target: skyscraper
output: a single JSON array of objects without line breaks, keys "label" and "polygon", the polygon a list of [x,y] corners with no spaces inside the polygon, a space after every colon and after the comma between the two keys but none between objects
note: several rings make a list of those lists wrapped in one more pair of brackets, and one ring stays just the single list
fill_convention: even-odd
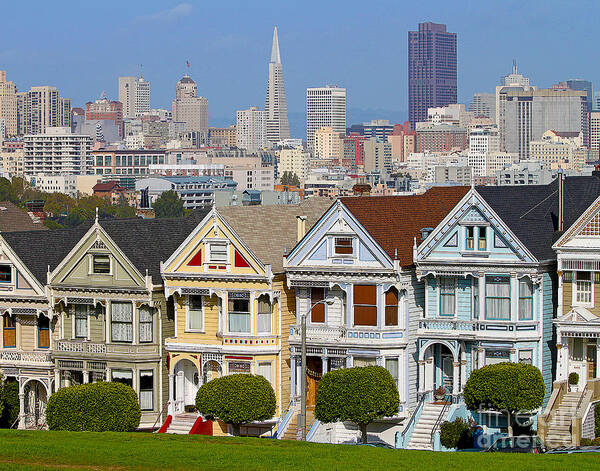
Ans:
[{"label": "skyscraper", "polygon": [[580,79],[570,79],[552,86],[553,89],[568,89],[578,91],[585,91],[587,95],[588,112],[591,112],[593,109],[593,85],[591,81]]},{"label": "skyscraper", "polygon": [[205,134],[208,134],[208,101],[206,98],[197,96],[197,86],[194,80],[186,75],[178,81],[176,87],[176,97],[172,103],[172,117],[174,122],[182,122],[186,124],[186,131],[198,131]]},{"label": "skyscraper", "polygon": [[6,80],[6,71],[0,71],[0,118],[4,123],[5,136],[13,136],[17,134],[17,125],[18,121],[17,114],[17,89],[14,83]]},{"label": "skyscraper", "polygon": [[419,24],[419,30],[408,32],[408,84],[409,106],[409,120],[414,128],[415,123],[426,121],[428,108],[444,106],[457,102],[457,34],[446,32],[446,25],[426,22]]},{"label": "skyscraper", "polygon": [[119,100],[123,105],[123,118],[133,118],[138,117],[144,113],[150,112],[150,83],[141,76],[139,78],[135,77],[119,77],[118,82],[118,94]]},{"label": "skyscraper", "polygon": [[269,64],[269,71],[267,88],[265,106],[265,111],[267,115],[266,126],[266,138],[268,143],[272,145],[283,139],[290,139],[290,132],[286,100],[283,77],[281,59],[278,38],[277,27],[274,27],[271,56]]},{"label": "skyscraper", "polygon": [[236,114],[237,119],[236,124],[236,139],[238,148],[245,149],[249,152],[255,152],[263,148],[266,143],[266,112],[255,107],[251,107],[247,110],[238,110]]},{"label": "skyscraper", "polygon": [[45,132],[48,127],[71,127],[71,100],[66,98],[60,97],[59,91],[54,86],[35,86],[22,95],[22,108],[23,134],[40,134]]},{"label": "skyscraper", "polygon": [[314,150],[314,137],[317,130],[325,126],[330,127],[337,133],[346,133],[346,89],[329,85],[325,87],[307,89],[306,108],[307,130],[307,146],[309,150]]}]

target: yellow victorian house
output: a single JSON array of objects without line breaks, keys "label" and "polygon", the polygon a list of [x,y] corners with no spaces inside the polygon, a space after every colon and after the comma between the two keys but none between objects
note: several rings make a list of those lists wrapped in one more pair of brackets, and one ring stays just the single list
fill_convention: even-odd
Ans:
[{"label": "yellow victorian house", "polygon": [[[271,382],[277,397],[277,412],[272,421],[254,424],[242,428],[242,434],[260,435],[269,431],[289,402],[290,358],[288,341],[290,325],[295,324],[295,293],[287,288],[283,266],[283,255],[292,249],[303,235],[306,227],[311,227],[330,205],[331,200],[315,198],[296,205],[255,206],[214,208],[161,267],[167,299],[173,298],[175,306],[175,336],[165,339],[169,376],[169,414],[173,419],[172,428],[182,430],[188,412],[193,411],[197,391],[202,384],[220,376],[236,373],[248,373],[262,375]],[[213,426],[213,434],[229,434],[225,425]]]}]

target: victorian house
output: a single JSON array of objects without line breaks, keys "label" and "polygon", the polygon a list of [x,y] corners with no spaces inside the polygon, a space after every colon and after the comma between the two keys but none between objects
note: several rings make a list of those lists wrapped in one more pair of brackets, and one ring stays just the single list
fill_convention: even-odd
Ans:
[{"label": "victorian house", "polygon": [[[165,258],[162,267],[165,297],[175,305],[175,328],[164,342],[168,357],[169,411],[174,429],[185,429],[185,418],[194,411],[196,394],[201,385],[217,377],[234,373],[260,374],[270,381],[276,393],[277,405],[276,417],[271,421],[243,426],[241,434],[260,435],[270,432],[284,411],[288,411],[290,367],[288,339],[289,327],[295,315],[294,293],[287,288],[282,262],[284,254],[291,249],[304,234],[303,227],[314,224],[331,204],[330,200],[312,197],[298,205],[283,205],[213,208],[171,255]],[[228,434],[229,430],[225,424],[216,421],[212,426],[212,434]]]},{"label": "victorian house", "polygon": [[565,225],[566,230],[553,246],[557,254],[558,292],[558,303],[557,318],[555,319],[557,356],[556,377],[550,401],[543,417],[543,425],[540,429],[547,442],[553,445],[579,445],[582,438],[594,438],[594,403],[600,400],[600,366],[598,362],[600,345],[600,198],[597,198],[574,223]]},{"label": "victorian house", "polygon": [[[309,416],[314,404],[319,381],[322,375],[333,369],[356,366],[381,365],[388,369],[398,386],[400,405],[399,415],[371,425],[368,431],[393,444],[395,432],[400,431],[417,402],[417,373],[415,332],[424,307],[423,284],[416,279],[413,263],[413,245],[437,225],[468,191],[467,187],[436,187],[419,196],[367,197],[342,198],[332,206],[284,259],[288,287],[295,292],[296,308],[290,329],[291,398],[296,404],[300,401],[301,383],[301,318],[307,316],[307,406]],[[309,440],[339,442],[354,441],[357,433],[349,424],[321,424],[309,417]]]},{"label": "victorian house", "polygon": [[[577,177],[553,182],[548,186],[474,187],[414,250],[418,279],[425,283],[425,301],[417,332],[417,359],[419,367],[419,408],[426,407],[434,390],[440,388],[458,404],[462,404],[462,392],[471,371],[486,365],[501,362],[521,362],[534,365],[541,371],[546,388],[545,405],[550,397],[555,361],[553,322],[556,311],[556,261],[552,246],[566,221],[574,221],[600,192],[600,180],[594,177]],[[482,413],[475,418],[489,432],[507,428],[493,414]]]}]

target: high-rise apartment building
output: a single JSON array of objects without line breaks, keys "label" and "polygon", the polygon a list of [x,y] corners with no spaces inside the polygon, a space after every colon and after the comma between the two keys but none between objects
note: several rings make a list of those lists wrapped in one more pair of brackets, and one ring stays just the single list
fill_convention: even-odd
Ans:
[{"label": "high-rise apartment building", "polygon": [[590,118],[589,135],[589,142],[590,154],[591,160],[600,160],[600,111],[594,111],[589,114]]},{"label": "high-rise apartment building", "polygon": [[118,92],[119,100],[123,105],[123,114],[124,118],[134,118],[150,111],[150,83],[141,76],[139,78],[135,77],[119,77],[118,82]]},{"label": "high-rise apartment building", "polygon": [[59,91],[54,86],[38,86],[33,87],[22,95],[18,94],[17,99],[22,99],[22,104],[17,103],[18,109],[22,109],[22,129],[19,130],[25,134],[40,134],[45,132],[48,127],[71,127],[71,100],[66,98],[60,97]]},{"label": "high-rise apartment building", "polygon": [[339,133],[346,133],[346,89],[329,85],[325,87],[313,88],[307,88],[306,103],[306,112],[307,146],[309,150],[313,150],[315,132],[322,127],[331,127],[334,132]]},{"label": "high-rise apartment building", "polygon": [[90,154],[91,147],[93,140],[92,136],[73,134],[69,127],[48,127],[44,133],[38,133],[24,136],[24,175],[32,177],[42,173],[47,176],[56,175],[84,175],[92,173],[93,164]]},{"label": "high-rise apartment building", "polygon": [[3,120],[5,136],[13,136],[18,134],[17,99],[17,88],[14,83],[6,80],[6,72],[1,70],[0,71],[0,120]]},{"label": "high-rise apartment building", "polygon": [[437,24],[429,22],[419,23],[419,30],[408,32],[408,80],[409,120],[414,127],[415,123],[426,121],[428,108],[443,106],[457,102],[457,37],[456,33],[447,32],[445,24]]},{"label": "high-rise apartment building", "polygon": [[499,93],[500,99],[500,108],[497,113],[502,117],[502,121],[499,125],[501,150],[518,154],[520,160],[529,159],[530,141],[539,141],[544,133],[549,130],[557,130],[563,132],[583,132],[584,144],[588,137],[587,96],[586,91],[579,91],[558,89],[524,90],[520,87],[506,87]]},{"label": "high-rise apartment building", "polygon": [[310,153],[301,148],[296,148],[292,149],[283,149],[280,151],[278,169],[280,175],[286,172],[290,172],[297,175],[301,182],[304,182],[308,177],[310,169]]},{"label": "high-rise apartment building", "polygon": [[208,100],[202,96],[198,97],[196,82],[187,75],[186,75],[178,81],[176,87],[176,97],[172,103],[172,121],[185,123],[185,131],[197,131],[206,134],[208,133]]},{"label": "high-rise apartment building", "polygon": [[209,145],[215,147],[237,147],[236,125],[232,125],[226,128],[222,128],[210,127],[208,131],[209,141]]},{"label": "high-rise apartment building", "polygon": [[392,167],[392,144],[388,142],[383,142],[376,138],[370,138],[363,142],[364,152],[364,172],[380,171],[384,170],[391,173]]},{"label": "high-rise apartment building", "polygon": [[495,121],[496,117],[496,97],[494,93],[474,93],[473,99],[469,107],[469,111],[473,114],[474,117],[485,117],[490,118]]},{"label": "high-rise apartment building", "polygon": [[241,149],[245,149],[249,152],[254,152],[266,146],[266,127],[267,113],[255,107],[251,107],[246,110],[238,110],[236,114],[237,119],[236,124],[237,147]]},{"label": "high-rise apartment building", "polygon": [[343,140],[344,134],[337,133],[330,127],[323,127],[315,132],[315,138],[314,157],[322,159],[338,159],[341,147],[343,146]]},{"label": "high-rise apartment building", "polygon": [[271,56],[269,64],[269,71],[267,88],[265,106],[265,112],[267,113],[266,130],[266,138],[269,144],[273,145],[282,140],[290,139],[290,131],[285,91],[283,77],[281,57],[279,47],[277,27],[274,27]]},{"label": "high-rise apartment building", "polygon": [[497,127],[493,127],[473,129],[470,133],[469,138],[468,165],[473,168],[473,172],[474,176],[487,176],[488,160],[489,155],[499,151],[499,137]]}]

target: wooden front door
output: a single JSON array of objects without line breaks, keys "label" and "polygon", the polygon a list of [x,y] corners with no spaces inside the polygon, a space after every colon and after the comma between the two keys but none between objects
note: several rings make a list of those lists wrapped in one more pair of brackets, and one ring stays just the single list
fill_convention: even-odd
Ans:
[{"label": "wooden front door", "polygon": [[596,378],[596,373],[597,351],[597,347],[595,343],[587,346],[587,378],[592,379]]},{"label": "wooden front door", "polygon": [[306,370],[307,377],[307,400],[306,398],[307,407],[314,407],[316,400],[316,396],[318,388],[318,384],[322,376],[322,362],[321,358],[317,357],[307,357],[307,372]]}]

